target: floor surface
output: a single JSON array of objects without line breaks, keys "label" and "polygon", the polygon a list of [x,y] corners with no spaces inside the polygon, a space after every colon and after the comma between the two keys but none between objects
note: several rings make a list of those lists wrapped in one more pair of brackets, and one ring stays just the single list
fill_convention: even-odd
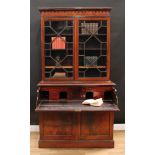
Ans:
[{"label": "floor surface", "polygon": [[30,141],[31,139],[30,146],[30,151],[31,155],[125,155],[124,151],[125,139],[124,141],[125,132],[123,131],[114,131],[115,148],[110,149],[100,148],[79,148],[77,149],[73,148],[69,149],[64,148],[66,149],[60,148],[38,148],[38,144],[39,134],[38,132],[31,132],[30,136],[31,134]]}]

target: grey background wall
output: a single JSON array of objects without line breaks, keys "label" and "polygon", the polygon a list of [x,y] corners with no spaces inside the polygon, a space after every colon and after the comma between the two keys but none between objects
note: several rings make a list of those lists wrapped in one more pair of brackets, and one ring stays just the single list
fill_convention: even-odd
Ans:
[{"label": "grey background wall", "polygon": [[30,64],[31,68],[30,69],[30,108],[31,119],[30,121],[31,125],[38,124],[38,119],[37,115],[34,110],[35,109],[36,93],[36,87],[37,83],[41,80],[41,57],[40,34],[40,14],[38,10],[39,7],[74,7],[112,7],[111,16],[111,80],[117,84],[118,95],[119,99],[119,106],[121,111],[116,113],[115,116],[115,123],[125,123],[125,4],[124,0],[43,0],[30,0]]}]

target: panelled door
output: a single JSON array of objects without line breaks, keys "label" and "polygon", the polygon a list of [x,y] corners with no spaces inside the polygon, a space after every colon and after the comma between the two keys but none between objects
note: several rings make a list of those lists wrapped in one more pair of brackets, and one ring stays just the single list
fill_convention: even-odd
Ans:
[{"label": "panelled door", "polygon": [[42,42],[43,49],[42,53],[43,65],[43,76],[45,80],[58,80],[56,79],[63,80],[72,80],[74,77],[74,69],[73,64],[74,64],[73,60],[74,48],[74,22],[73,18],[46,18],[42,23],[42,31],[43,35]]}]

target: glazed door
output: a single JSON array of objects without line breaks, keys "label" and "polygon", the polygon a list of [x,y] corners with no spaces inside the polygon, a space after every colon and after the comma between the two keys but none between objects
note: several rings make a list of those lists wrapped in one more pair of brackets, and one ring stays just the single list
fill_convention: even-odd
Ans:
[{"label": "glazed door", "polygon": [[73,79],[74,75],[73,59],[74,49],[74,22],[73,18],[47,18],[49,19],[44,19],[42,22],[42,59],[43,65],[42,63],[43,69],[42,67],[43,73],[43,79],[48,80],[69,80]]},{"label": "glazed door", "polygon": [[98,79],[99,80],[104,80],[102,79],[108,80],[110,76],[110,18],[82,18],[52,18],[42,19],[42,76],[44,80],[94,80]]},{"label": "glazed door", "polygon": [[96,80],[96,79],[100,80],[107,79],[109,78],[110,66],[110,39],[110,23],[109,18],[94,18],[96,19],[88,18],[79,18],[78,23],[78,50],[78,79],[83,80]]}]

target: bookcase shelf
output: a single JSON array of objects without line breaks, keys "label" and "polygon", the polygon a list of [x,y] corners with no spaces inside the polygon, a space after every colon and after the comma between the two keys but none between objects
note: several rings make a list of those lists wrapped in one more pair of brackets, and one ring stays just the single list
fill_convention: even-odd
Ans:
[{"label": "bookcase shelf", "polygon": [[[103,49],[99,48],[86,48],[84,49],[80,48],[77,50],[81,51],[85,50],[86,51],[101,51],[102,50],[103,51],[108,49],[101,48]],[[72,48],[64,49],[58,49],[46,48],[45,50],[59,51],[60,51],[64,50],[62,51],[70,50],[74,50]]]},{"label": "bookcase shelf", "polygon": [[45,66],[45,68],[50,68],[48,69],[53,68],[73,68],[73,66]]},{"label": "bookcase shelf", "polygon": [[[95,36],[107,36],[107,34],[95,34]],[[83,37],[87,36],[90,36],[90,34],[79,34],[79,36],[85,36]]]},{"label": "bookcase shelf", "polygon": [[[45,68],[73,68],[73,66],[45,66]],[[79,66],[79,68],[106,68],[106,66]]]},{"label": "bookcase shelf", "polygon": [[79,66],[79,68],[106,68],[106,66]]},{"label": "bookcase shelf", "polygon": [[86,49],[79,48],[79,50],[83,50],[87,51],[85,50],[90,51],[88,50],[93,51],[103,50],[101,51],[106,50],[108,49],[101,48],[103,49],[99,48],[84,48]]},{"label": "bookcase shelf", "polygon": [[[71,37],[73,36],[73,34],[61,34],[61,37],[66,37],[64,36]],[[50,37],[54,36],[52,37],[57,37],[57,35],[53,34],[45,34],[45,36],[52,36]]]}]

